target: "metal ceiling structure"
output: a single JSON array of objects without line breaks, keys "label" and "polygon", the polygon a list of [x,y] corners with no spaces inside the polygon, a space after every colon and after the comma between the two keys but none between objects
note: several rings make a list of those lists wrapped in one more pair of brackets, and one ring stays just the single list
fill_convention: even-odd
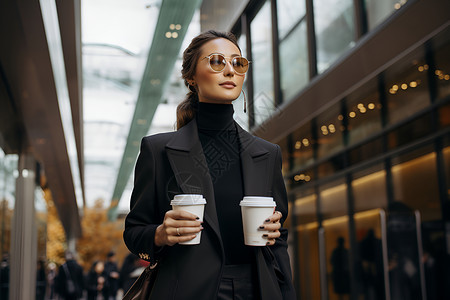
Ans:
[{"label": "metal ceiling structure", "polygon": [[[80,10],[79,1],[40,1],[17,0],[17,1],[0,1],[0,40],[2,44],[0,48],[0,130],[1,134],[0,145],[7,153],[31,153],[45,170],[45,175],[68,239],[81,236],[81,228],[78,207],[83,204],[83,150],[81,61]],[[47,16],[41,5],[50,5]],[[53,29],[48,28],[49,22]]]},{"label": "metal ceiling structure", "polygon": [[182,1],[174,0],[164,0],[161,4],[159,15],[141,84],[139,93],[124,152],[114,188],[109,214],[109,219],[115,219],[117,215],[117,207],[134,167],[135,162],[138,154],[141,140],[148,132],[155,112],[161,101],[163,93],[168,84],[169,79],[175,62],[178,56],[185,35],[196,9],[200,6],[202,0],[186,0]]}]

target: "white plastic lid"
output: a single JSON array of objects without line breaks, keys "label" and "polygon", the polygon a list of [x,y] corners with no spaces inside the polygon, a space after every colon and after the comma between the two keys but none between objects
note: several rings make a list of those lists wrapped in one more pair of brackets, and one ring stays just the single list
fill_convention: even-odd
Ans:
[{"label": "white plastic lid", "polygon": [[206,200],[207,199],[203,198],[203,195],[197,194],[182,194],[178,195],[175,195],[173,200],[171,200],[170,205],[201,205],[206,204]]},{"label": "white plastic lid", "polygon": [[272,197],[252,196],[247,196],[243,198],[244,199],[240,202],[240,206],[257,207],[276,207],[276,202],[272,200],[274,199]]}]

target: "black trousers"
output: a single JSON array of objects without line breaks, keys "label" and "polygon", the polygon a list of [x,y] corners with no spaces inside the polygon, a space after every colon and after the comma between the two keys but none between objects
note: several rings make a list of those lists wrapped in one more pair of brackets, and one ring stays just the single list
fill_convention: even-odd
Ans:
[{"label": "black trousers", "polygon": [[250,264],[246,265],[225,265],[222,277],[219,288],[219,291],[217,299],[220,300],[255,300],[259,299],[257,292],[257,282],[256,277],[254,273]]}]

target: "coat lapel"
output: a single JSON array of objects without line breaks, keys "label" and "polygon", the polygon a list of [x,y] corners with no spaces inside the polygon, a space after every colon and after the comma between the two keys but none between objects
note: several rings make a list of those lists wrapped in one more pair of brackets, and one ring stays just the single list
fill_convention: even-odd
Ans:
[{"label": "coat lapel", "polygon": [[198,135],[196,122],[194,119],[176,132],[174,136],[166,145],[166,152],[176,180],[183,193],[203,194],[208,204],[205,206],[204,219],[210,226],[213,230],[222,244],[215,204],[213,185],[209,173],[208,167]]}]

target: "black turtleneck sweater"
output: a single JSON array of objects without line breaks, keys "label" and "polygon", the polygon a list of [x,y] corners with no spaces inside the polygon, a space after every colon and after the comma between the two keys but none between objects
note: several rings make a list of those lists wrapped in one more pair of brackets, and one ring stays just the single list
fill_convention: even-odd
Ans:
[{"label": "black turtleneck sweater", "polygon": [[204,153],[208,166],[214,189],[215,202],[222,240],[224,245],[226,264],[247,264],[251,263],[251,250],[249,246],[245,246],[243,234],[241,211],[239,204],[244,195],[241,165],[239,151],[239,142],[236,127],[233,118],[234,110],[232,104],[216,104],[199,102],[197,117],[198,132]]}]

